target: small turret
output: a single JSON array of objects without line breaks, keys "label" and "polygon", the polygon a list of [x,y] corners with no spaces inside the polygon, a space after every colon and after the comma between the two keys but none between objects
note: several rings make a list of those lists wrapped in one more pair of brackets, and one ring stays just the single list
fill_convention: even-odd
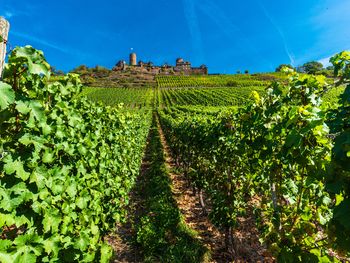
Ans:
[{"label": "small turret", "polygon": [[176,65],[179,65],[184,63],[184,60],[181,58],[177,58],[176,61]]},{"label": "small turret", "polygon": [[137,64],[137,57],[136,53],[132,53],[130,54],[130,58],[129,65],[132,66],[136,66]]}]

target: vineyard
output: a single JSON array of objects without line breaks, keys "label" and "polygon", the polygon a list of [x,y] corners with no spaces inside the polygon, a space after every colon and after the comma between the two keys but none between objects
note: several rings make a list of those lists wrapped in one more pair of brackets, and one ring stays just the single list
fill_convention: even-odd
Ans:
[{"label": "vineyard", "polygon": [[61,78],[52,79],[49,65],[41,52],[27,46],[14,50],[9,57],[0,86],[0,262],[127,262],[131,260],[121,248],[127,247],[119,244],[125,242],[132,247],[133,262],[271,262],[348,262],[350,257],[350,56],[348,52],[339,53],[331,59],[335,69],[335,79],[327,79],[320,75],[298,74],[290,71],[285,73],[190,76],[156,76],[157,88],[109,88],[83,87],[78,75],[70,74]]},{"label": "vineyard", "polygon": [[153,102],[154,90],[151,88],[136,89],[132,88],[99,88],[85,87],[82,92],[80,96],[85,96],[94,102],[103,102],[104,105],[110,106],[114,106],[118,104],[122,104],[128,108],[140,108],[151,107]]},{"label": "vineyard", "polygon": [[159,88],[188,87],[247,87],[252,86],[263,87],[272,81],[279,80],[284,80],[288,77],[286,75],[279,73],[261,74],[251,75],[247,74],[241,75],[242,74],[234,75],[220,75],[198,76],[157,76],[156,79]]},{"label": "vineyard", "polygon": [[159,94],[158,105],[162,107],[166,107],[178,105],[191,105],[214,106],[237,106],[243,105],[247,102],[252,91],[259,91],[262,95],[265,89],[262,87],[252,87],[232,88],[228,87],[226,88],[183,88],[161,89],[159,90]]}]

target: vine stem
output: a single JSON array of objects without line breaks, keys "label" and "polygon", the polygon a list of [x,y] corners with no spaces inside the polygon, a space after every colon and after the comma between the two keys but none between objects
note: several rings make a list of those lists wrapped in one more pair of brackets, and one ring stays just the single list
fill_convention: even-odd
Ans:
[{"label": "vine stem", "polygon": [[208,215],[207,214],[205,202],[203,196],[203,191],[201,188],[199,191],[199,196],[200,204],[202,208],[203,212],[204,215]]},{"label": "vine stem", "polygon": [[275,211],[277,211],[277,198],[276,191],[276,187],[275,183],[271,183],[273,184],[270,184],[271,194],[273,205]]},{"label": "vine stem", "polygon": [[304,183],[305,171],[305,167],[303,167],[302,172],[301,184],[300,189],[300,194],[299,194],[297,203],[296,208],[296,213],[294,217],[292,222],[293,222],[290,228],[290,231],[292,231],[297,221],[298,217],[298,213],[297,213],[300,206],[301,201],[303,192],[304,190]]}]

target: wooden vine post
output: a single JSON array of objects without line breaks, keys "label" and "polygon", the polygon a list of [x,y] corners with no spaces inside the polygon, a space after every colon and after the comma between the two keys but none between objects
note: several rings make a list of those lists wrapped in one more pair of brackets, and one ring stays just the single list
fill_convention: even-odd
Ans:
[{"label": "wooden vine post", "polygon": [[10,25],[8,21],[5,18],[1,17],[0,18],[0,79],[2,76],[2,74],[4,66],[6,54],[6,47],[8,36]]}]

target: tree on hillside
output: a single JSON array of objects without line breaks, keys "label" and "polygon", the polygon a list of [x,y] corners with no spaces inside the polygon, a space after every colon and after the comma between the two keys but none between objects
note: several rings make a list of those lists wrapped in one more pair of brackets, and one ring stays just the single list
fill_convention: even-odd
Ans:
[{"label": "tree on hillside", "polygon": [[71,71],[71,73],[74,73],[83,74],[88,72],[88,67],[85,65],[81,65]]},{"label": "tree on hillside", "polygon": [[244,72],[245,74],[249,74],[249,70],[245,70]]},{"label": "tree on hillside", "polygon": [[298,69],[302,72],[304,72],[308,74],[315,74],[319,72],[323,69],[323,64],[319,62],[313,61],[312,62],[308,62],[304,64]]},{"label": "tree on hillside", "polygon": [[53,76],[62,76],[66,74],[61,70],[57,70],[56,67],[52,66],[51,67],[51,71]]},{"label": "tree on hillside", "polygon": [[108,76],[111,71],[107,68],[102,66],[96,65],[98,66],[94,66],[96,67],[91,69],[94,74],[92,75],[95,77],[99,78],[108,77]]},{"label": "tree on hillside", "polygon": [[276,69],[275,72],[281,72],[283,68],[288,67],[286,68],[294,69],[294,67],[292,65],[288,64],[283,64],[279,65]]},{"label": "tree on hillside", "polygon": [[106,73],[107,71],[107,74],[110,70],[107,68],[102,66],[96,65],[94,69],[93,67],[92,71],[95,73],[99,73],[103,72],[101,73]]},{"label": "tree on hillside", "polygon": [[329,66],[325,68],[327,69],[326,70],[334,71],[334,66]]}]

